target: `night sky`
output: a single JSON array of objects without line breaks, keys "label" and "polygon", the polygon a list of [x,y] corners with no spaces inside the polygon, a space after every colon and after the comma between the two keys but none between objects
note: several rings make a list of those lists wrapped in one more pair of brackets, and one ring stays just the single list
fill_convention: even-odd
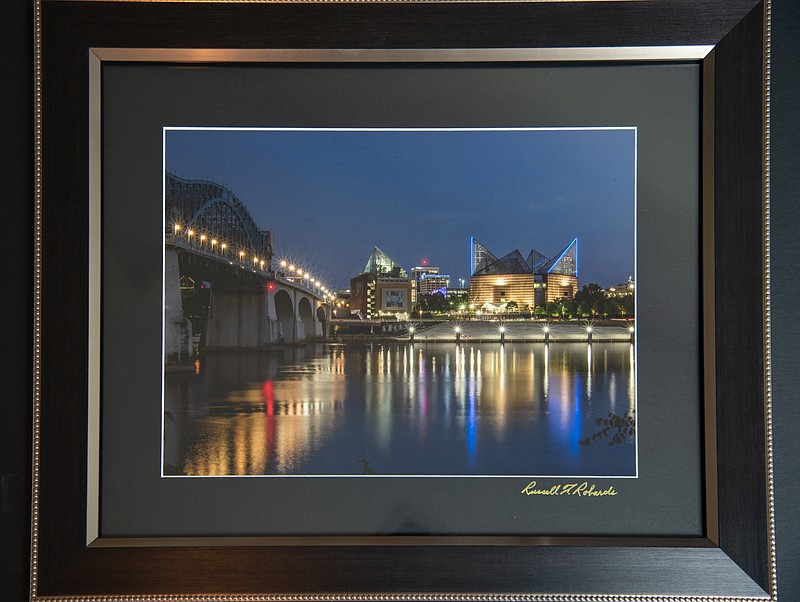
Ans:
[{"label": "night sky", "polygon": [[634,275],[635,133],[633,129],[599,130],[336,131],[260,130],[169,130],[165,134],[165,167],[182,177],[214,180],[227,186],[249,209],[258,225],[275,233],[275,259],[285,258],[308,270],[332,289],[349,288],[350,278],[361,273],[375,245],[409,271],[424,259],[451,276],[451,287],[469,279],[470,237],[474,236],[499,258],[517,247],[525,258],[532,247],[552,258],[577,236],[579,240],[579,284],[613,285]]}]

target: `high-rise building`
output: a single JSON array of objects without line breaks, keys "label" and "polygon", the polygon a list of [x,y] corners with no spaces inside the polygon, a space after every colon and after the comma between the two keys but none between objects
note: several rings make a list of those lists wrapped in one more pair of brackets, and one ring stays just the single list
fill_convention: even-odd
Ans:
[{"label": "high-rise building", "polygon": [[434,275],[439,275],[439,267],[427,265],[427,261],[423,259],[422,262],[422,266],[414,267],[411,271],[412,296],[411,297],[412,304],[416,304],[418,295],[423,293],[419,293],[419,289],[420,281],[422,277],[429,274]]},{"label": "high-rise building", "polygon": [[417,282],[418,295],[428,295],[436,293],[442,294],[446,297],[450,282],[450,275],[440,274],[439,275],[437,267],[437,273],[432,273],[422,274]]},{"label": "high-rise building", "polygon": [[578,290],[578,242],[576,238],[552,259],[535,250],[531,250],[526,259],[517,249],[499,259],[473,237],[471,241],[471,262],[472,274],[469,291],[470,302],[478,307],[489,309],[504,309],[513,301],[520,310],[531,310],[536,306],[563,298],[573,298]]}]

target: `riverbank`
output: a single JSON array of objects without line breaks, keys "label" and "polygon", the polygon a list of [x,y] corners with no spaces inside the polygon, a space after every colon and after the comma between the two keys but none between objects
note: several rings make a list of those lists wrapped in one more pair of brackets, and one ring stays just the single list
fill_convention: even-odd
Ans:
[{"label": "riverbank", "polygon": [[[581,323],[506,322],[502,323],[486,321],[469,321],[467,322],[442,322],[431,324],[421,324],[414,327],[413,337],[414,343],[455,342],[481,343],[502,341],[507,343],[526,342],[556,343],[561,342],[633,342],[636,333],[631,331],[632,323],[624,322],[615,322],[589,325]],[[388,340],[395,341],[409,341],[413,334],[406,328],[382,332],[377,327],[373,333],[341,334],[333,336],[333,340],[341,342],[364,342]]]}]

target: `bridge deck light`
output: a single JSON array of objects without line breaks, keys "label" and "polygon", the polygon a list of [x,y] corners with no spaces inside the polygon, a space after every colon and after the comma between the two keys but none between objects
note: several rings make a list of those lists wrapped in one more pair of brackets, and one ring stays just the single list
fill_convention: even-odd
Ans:
[{"label": "bridge deck light", "polygon": [[226,243],[222,243],[221,245],[221,249],[224,250],[228,247],[227,246]]},{"label": "bridge deck light", "polygon": [[218,242],[216,239],[212,239],[211,242],[212,246],[216,246]]},{"label": "bridge deck light", "polygon": [[200,240],[203,241],[207,240],[206,239],[206,234],[205,236],[204,234],[200,236]]},{"label": "bridge deck light", "polygon": [[194,235],[194,230],[190,229],[189,229],[187,233],[188,236],[190,237]]},{"label": "bridge deck light", "polygon": [[296,271],[296,267],[293,265],[289,265],[288,268],[290,272],[292,272]]},{"label": "bridge deck light", "polygon": [[245,257],[245,253],[244,251],[240,251],[239,253],[239,257],[243,259]]},{"label": "bridge deck light", "polygon": [[287,262],[284,260],[283,259],[280,263],[280,266],[284,268],[287,267]]},{"label": "bridge deck light", "polygon": [[175,224],[174,227],[174,231],[177,232],[175,233],[180,232],[181,228],[180,224]]}]

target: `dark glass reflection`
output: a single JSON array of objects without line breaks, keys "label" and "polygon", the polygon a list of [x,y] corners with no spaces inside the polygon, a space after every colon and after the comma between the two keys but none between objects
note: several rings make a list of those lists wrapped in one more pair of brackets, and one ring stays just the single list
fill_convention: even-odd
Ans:
[{"label": "dark glass reflection", "polygon": [[208,353],[199,361],[196,373],[166,373],[165,380],[164,474],[173,475],[450,475],[621,476],[635,474],[635,436],[595,436],[609,416],[634,418],[634,346],[620,343],[518,344],[385,344],[310,345],[274,351]]}]

